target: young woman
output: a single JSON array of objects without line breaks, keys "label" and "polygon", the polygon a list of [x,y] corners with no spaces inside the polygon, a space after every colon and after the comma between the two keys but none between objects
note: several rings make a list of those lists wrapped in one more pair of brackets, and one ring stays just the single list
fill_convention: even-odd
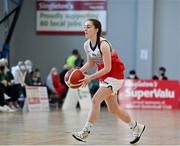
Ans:
[{"label": "young woman", "polygon": [[86,139],[90,133],[92,127],[95,123],[100,112],[100,106],[103,99],[106,103],[109,111],[115,115],[123,121],[128,124],[133,133],[133,139],[129,142],[132,144],[138,142],[146,126],[140,124],[135,121],[118,105],[117,100],[117,92],[121,87],[124,81],[124,69],[125,69],[124,65],[114,50],[111,45],[105,38],[101,37],[101,24],[98,20],[94,19],[88,19],[85,23],[84,29],[85,35],[88,40],[84,44],[84,49],[86,53],[87,57],[87,62],[79,69],[83,72],[86,72],[96,65],[97,65],[98,71],[92,75],[88,75],[82,80],[83,84],[82,87],[85,87],[90,81],[94,79],[99,78],[100,83],[100,87],[93,97],[92,100],[92,107],[88,117],[87,121],[84,126],[83,129],[78,132],[75,132],[72,134],[74,138],[80,141],[86,142]]}]

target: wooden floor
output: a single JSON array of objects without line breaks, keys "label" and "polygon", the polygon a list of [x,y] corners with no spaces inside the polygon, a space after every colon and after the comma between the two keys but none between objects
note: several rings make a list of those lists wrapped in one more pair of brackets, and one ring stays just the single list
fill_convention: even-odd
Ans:
[{"label": "wooden floor", "polygon": [[[72,132],[80,129],[86,120],[87,115],[89,111],[82,111],[78,110],[74,111],[55,111],[39,113],[0,113],[0,145],[129,145],[130,131],[127,125],[117,119],[112,115],[104,108],[101,113],[96,125],[94,126],[91,134],[89,138],[87,143],[83,143],[79,142],[72,138],[71,133]],[[141,140],[137,145],[180,145],[180,110],[172,111],[174,110],[167,110],[163,111],[159,110],[142,110],[144,111],[137,110],[133,111],[128,109],[129,114],[142,123],[146,125],[146,129]]]}]

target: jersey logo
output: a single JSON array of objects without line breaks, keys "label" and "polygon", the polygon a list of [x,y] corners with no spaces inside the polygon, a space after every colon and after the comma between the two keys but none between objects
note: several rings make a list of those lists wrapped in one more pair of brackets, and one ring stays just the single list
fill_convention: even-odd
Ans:
[{"label": "jersey logo", "polygon": [[92,53],[92,56],[96,56],[96,54]]}]

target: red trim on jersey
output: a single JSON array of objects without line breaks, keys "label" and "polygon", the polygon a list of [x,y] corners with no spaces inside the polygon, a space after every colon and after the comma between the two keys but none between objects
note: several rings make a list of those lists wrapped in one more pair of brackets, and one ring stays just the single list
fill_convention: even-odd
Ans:
[{"label": "red trim on jersey", "polygon": [[[99,78],[100,81],[104,81],[107,77],[112,77],[118,79],[124,79],[124,73],[125,67],[123,63],[119,57],[118,57],[117,53],[113,50],[112,51],[111,60],[112,64],[111,67],[111,71],[108,73],[100,77]],[[98,70],[98,71],[104,68],[104,64],[97,64]]]}]

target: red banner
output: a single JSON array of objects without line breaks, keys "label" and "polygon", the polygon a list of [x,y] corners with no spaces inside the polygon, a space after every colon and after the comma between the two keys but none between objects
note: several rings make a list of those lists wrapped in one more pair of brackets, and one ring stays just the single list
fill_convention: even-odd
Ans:
[{"label": "red banner", "polygon": [[119,96],[118,101],[119,99],[119,104],[124,107],[130,109],[178,109],[179,107],[179,102],[180,92],[179,81],[169,81],[149,80],[126,80],[123,87],[120,89]]},{"label": "red banner", "polygon": [[101,10],[106,10],[107,8],[106,1],[102,0],[104,1],[96,0],[98,1],[86,1],[88,0],[81,1],[73,0],[75,1],[70,0],[66,1],[60,1],[56,0],[52,1],[37,0],[36,6],[37,10],[47,10],[51,11],[56,10],[96,10],[94,11]]}]

